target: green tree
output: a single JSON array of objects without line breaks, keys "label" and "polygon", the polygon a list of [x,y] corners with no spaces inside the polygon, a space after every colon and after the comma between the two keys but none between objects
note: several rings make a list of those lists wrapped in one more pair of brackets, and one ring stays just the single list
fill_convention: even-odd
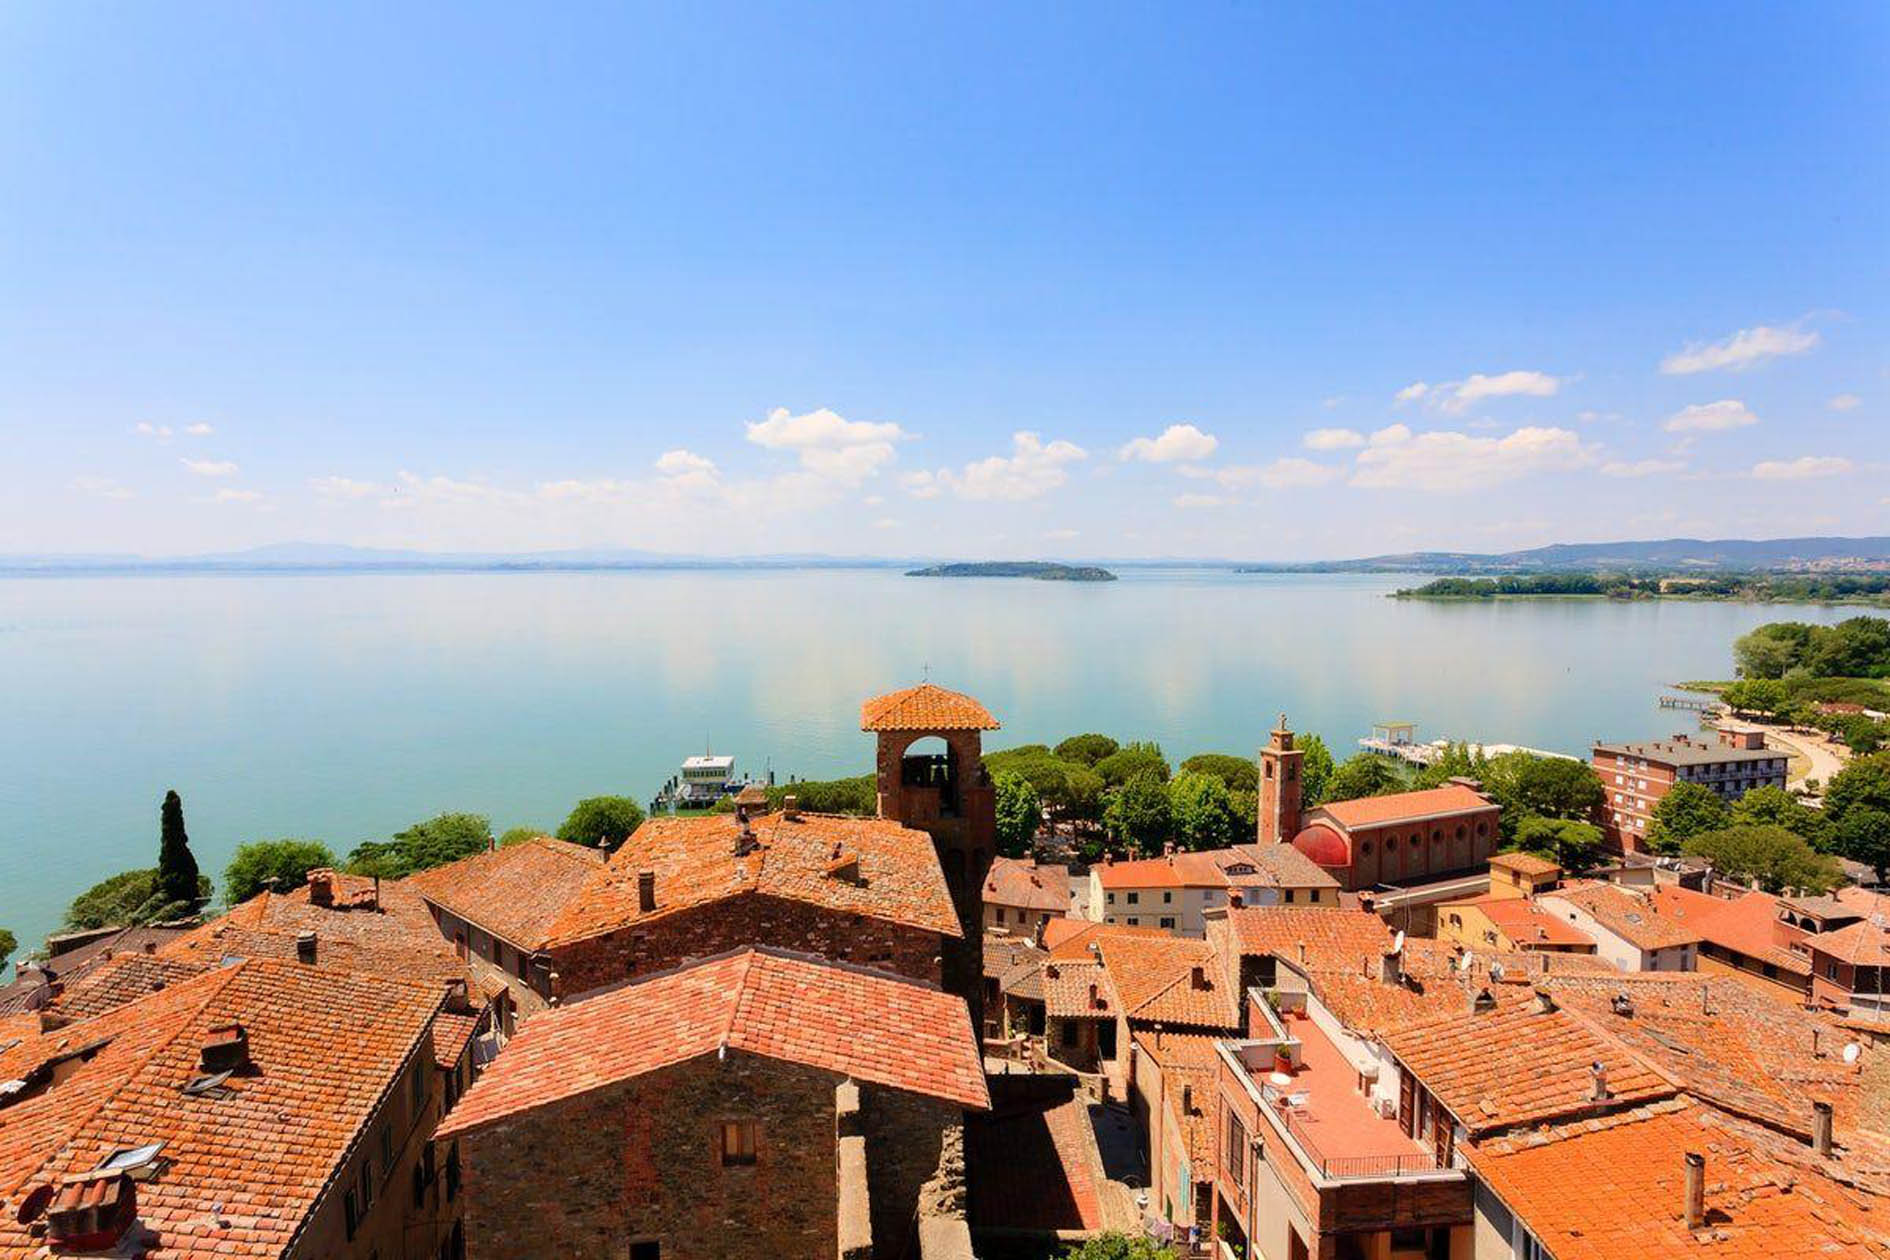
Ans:
[{"label": "green tree", "polygon": [[444,813],[398,832],[388,841],[369,841],[359,844],[348,856],[347,865],[350,872],[382,879],[399,879],[416,872],[448,864],[492,847],[493,841],[489,820],[483,816],[466,813]]},{"label": "green tree", "polygon": [[1483,781],[1486,788],[1507,814],[1520,818],[1532,814],[1550,818],[1581,819],[1589,817],[1605,798],[1602,785],[1590,764],[1566,758],[1548,757],[1517,751],[1489,759]]},{"label": "green tree", "polygon": [[556,833],[558,839],[589,848],[603,847],[613,851],[621,846],[644,821],[644,811],[637,801],[626,796],[607,795],[582,799],[573,808]]},{"label": "green tree", "polygon": [[1773,717],[1780,715],[1788,708],[1790,697],[1783,682],[1773,679],[1754,679],[1736,682],[1725,688],[1720,697],[1735,711]]},{"label": "green tree", "polygon": [[1733,650],[1736,669],[1741,677],[1751,679],[1778,679],[1800,664],[1809,647],[1814,627],[1806,623],[1781,622],[1762,625],[1735,640]]},{"label": "green tree", "polygon": [[335,855],[320,842],[287,838],[247,843],[238,847],[224,873],[224,895],[227,905],[237,905],[265,890],[288,891],[305,883],[309,870],[339,865]]},{"label": "green tree", "polygon": [[189,846],[180,798],[175,789],[167,792],[161,807],[161,840],[158,864],[158,890],[167,902],[190,903],[193,910],[199,887],[199,868]]},{"label": "green tree", "polygon": [[1842,883],[1842,873],[1834,860],[1813,850],[1800,836],[1778,826],[1735,826],[1693,834],[1682,841],[1681,852],[1711,860],[1715,870],[1729,878],[1743,882],[1757,879],[1767,892],[1777,893],[1788,887],[1823,892]]},{"label": "green tree", "polygon": [[1879,883],[1890,882],[1890,812],[1864,807],[1851,809],[1835,827],[1835,847],[1842,856],[1872,868]]},{"label": "green tree", "polygon": [[1814,631],[1803,664],[1815,677],[1882,677],[1890,675],[1890,620],[1869,616],[1857,616]]},{"label": "green tree", "polygon": [[1190,851],[1225,848],[1246,838],[1227,785],[1221,778],[1207,773],[1183,771],[1167,784],[1171,824],[1169,833],[1179,847]]},{"label": "green tree", "polygon": [[528,842],[547,833],[544,829],[529,825],[522,825],[509,828],[498,836],[498,847],[505,848]]},{"label": "green tree", "polygon": [[1321,798],[1323,804],[1391,793],[1401,789],[1402,781],[1397,770],[1384,758],[1374,754],[1361,752],[1347,759],[1332,772]]},{"label": "green tree", "polygon": [[1055,747],[1054,754],[1057,759],[1092,766],[1117,752],[1120,747],[1118,741],[1106,735],[1095,733],[1084,733],[1066,738]]},{"label": "green tree", "polygon": [[1890,814],[1890,753],[1879,753],[1854,759],[1835,775],[1826,786],[1823,802],[1825,813],[1835,823],[1840,823],[1853,809],[1870,809]]},{"label": "green tree", "polygon": [[1532,815],[1519,820],[1515,840],[1518,848],[1550,858],[1571,875],[1583,874],[1595,865],[1602,853],[1603,839],[1600,829],[1588,822],[1572,819],[1548,818]]},{"label": "green tree", "polygon": [[1257,791],[1258,775],[1256,762],[1251,759],[1220,753],[1202,753],[1189,757],[1181,763],[1178,769],[1181,774],[1195,773],[1209,775],[1220,780],[1231,791]]},{"label": "green tree", "polygon": [[212,895],[212,884],[208,876],[199,876],[197,896],[189,899],[173,901],[165,897],[156,867],[118,873],[100,882],[73,900],[64,916],[63,931],[83,931],[106,927],[137,926],[192,917]]},{"label": "green tree", "polygon": [[0,968],[3,968],[17,947],[17,939],[12,932],[0,927]]},{"label": "green tree", "polygon": [[1015,773],[1001,772],[993,777],[998,852],[1006,856],[1021,857],[1029,853],[1042,819],[1043,807],[1037,791],[1029,780]]},{"label": "green tree", "polygon": [[1064,1253],[1062,1260],[1180,1260],[1177,1252],[1148,1238],[1117,1232],[1112,1232],[1096,1236],[1079,1243],[1072,1243]]},{"label": "green tree", "polygon": [[1685,841],[1700,834],[1724,829],[1731,824],[1731,810],[1718,794],[1695,783],[1680,781],[1673,785],[1654,808],[1647,836],[1648,845],[1656,852],[1670,854],[1678,852]]},{"label": "green tree", "polygon": [[1483,781],[1487,778],[1488,760],[1480,751],[1474,753],[1465,742],[1447,744],[1441,756],[1429,765],[1422,768],[1413,778],[1412,789],[1426,789],[1440,787],[1453,778],[1464,777]]},{"label": "green tree", "polygon": [[1171,776],[1171,769],[1158,744],[1138,741],[1129,743],[1097,763],[1094,768],[1108,786],[1119,787],[1142,775],[1153,775],[1164,782]]},{"label": "green tree", "polygon": [[1172,818],[1169,797],[1164,779],[1151,772],[1137,776],[1111,793],[1104,811],[1104,824],[1110,836],[1120,842],[1135,841],[1149,851],[1158,850],[1171,834]]},{"label": "green tree", "polygon": [[1302,803],[1308,809],[1327,800],[1328,787],[1336,768],[1335,759],[1322,737],[1317,734],[1306,734],[1296,738],[1296,746],[1301,752],[1301,773]]},{"label": "green tree", "polygon": [[[868,774],[832,780],[801,780],[766,788],[770,809],[780,810],[787,796],[796,796],[798,808],[814,813],[860,816],[872,816],[878,813],[876,777]],[[733,812],[731,803],[727,812]]]},{"label": "green tree", "polygon": [[1778,826],[1798,835],[1814,848],[1824,851],[1828,848],[1830,839],[1830,823],[1822,812],[1805,806],[1790,792],[1782,788],[1769,786],[1749,790],[1731,806],[1732,824],[1742,826]]}]

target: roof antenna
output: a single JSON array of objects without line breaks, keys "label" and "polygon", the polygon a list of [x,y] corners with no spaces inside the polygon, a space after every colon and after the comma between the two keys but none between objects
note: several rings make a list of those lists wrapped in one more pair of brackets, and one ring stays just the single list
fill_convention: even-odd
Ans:
[{"label": "roof antenna", "polygon": [[922,683],[929,683],[929,661],[922,664]]}]

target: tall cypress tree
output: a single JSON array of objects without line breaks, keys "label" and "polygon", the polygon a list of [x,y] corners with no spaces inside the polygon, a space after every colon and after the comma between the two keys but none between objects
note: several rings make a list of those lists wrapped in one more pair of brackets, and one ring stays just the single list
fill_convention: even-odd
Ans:
[{"label": "tall cypress tree", "polygon": [[161,848],[158,865],[157,890],[165,903],[183,902],[194,911],[200,894],[198,865],[190,849],[184,823],[181,801],[175,790],[167,791],[161,810]]}]

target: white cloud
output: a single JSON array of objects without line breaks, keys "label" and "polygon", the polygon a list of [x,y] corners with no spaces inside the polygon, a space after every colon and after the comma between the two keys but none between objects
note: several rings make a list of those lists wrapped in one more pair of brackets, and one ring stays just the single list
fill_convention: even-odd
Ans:
[{"label": "white cloud", "polygon": [[1602,475],[1615,478],[1637,479],[1682,471],[1687,467],[1685,461],[1650,458],[1632,462],[1612,461],[1603,464],[1599,470]]},{"label": "white cloud", "polygon": [[1045,539],[1063,541],[1071,540],[1079,536],[1080,531],[1073,528],[1058,528],[1045,531]]},{"label": "white cloud", "polygon": [[236,475],[240,469],[234,461],[182,458],[179,462],[195,475],[213,478],[227,477]]},{"label": "white cloud", "polygon": [[242,489],[226,487],[217,490],[212,501],[219,503],[252,503],[261,501],[265,497],[262,492],[251,489]]},{"label": "white cloud", "polygon": [[626,502],[634,496],[638,488],[634,483],[612,478],[577,479],[570,478],[539,483],[535,488],[537,499],[552,503],[599,504]]},{"label": "white cloud", "polygon": [[882,517],[872,523],[873,528],[879,530],[889,530],[901,528],[901,523],[894,518]]},{"label": "white cloud", "polygon": [[720,472],[712,459],[682,448],[665,451],[655,462],[654,467],[667,482],[673,485],[691,487],[707,487],[716,483]]},{"label": "white cloud", "polygon": [[1473,436],[1461,432],[1435,431],[1414,435],[1402,425],[1375,433],[1372,445],[1360,453],[1350,484],[1358,487],[1408,489],[1444,493],[1477,490],[1528,475],[1583,466],[1592,462],[1593,454],[1572,430],[1528,426],[1500,438]]},{"label": "white cloud", "polygon": [[171,426],[139,421],[134,427],[134,432],[140,435],[151,437],[161,442],[170,440],[174,435]]},{"label": "white cloud", "polygon": [[315,494],[323,498],[337,500],[361,500],[377,496],[385,492],[387,488],[376,483],[340,476],[323,476],[309,479],[308,484]]},{"label": "white cloud", "polygon": [[213,426],[206,422],[196,422],[184,427],[183,432],[187,435],[195,437],[209,436],[214,433]]},{"label": "white cloud", "polygon": [[1217,495],[1196,493],[1182,493],[1173,499],[1174,506],[1186,510],[1217,508],[1225,505],[1229,500]]},{"label": "white cloud", "polygon": [[1755,479],[1770,480],[1802,480],[1844,475],[1854,470],[1855,466],[1851,460],[1841,457],[1820,457],[1807,455],[1790,460],[1761,461],[1753,466],[1751,474]]},{"label": "white cloud", "polygon": [[[994,456],[967,464],[961,471],[940,470],[933,481],[951,489],[957,496],[968,499],[1021,501],[1038,497],[1062,486],[1067,480],[1067,466],[1087,458],[1086,450],[1061,438],[1046,444],[1036,432],[1020,431],[1013,434],[1013,453],[1009,456]],[[914,493],[912,480],[907,478],[907,489]]]},{"label": "white cloud", "polygon": [[1806,353],[1820,344],[1820,334],[1793,327],[1758,326],[1750,329],[1741,330],[1718,342],[1691,342],[1682,350],[1666,356],[1659,364],[1663,374],[1682,375],[1718,370],[1741,371],[1772,358]]},{"label": "white cloud", "polygon": [[1685,461],[1650,458],[1632,462],[1612,461],[1603,464],[1599,470],[1602,475],[1615,478],[1637,479],[1682,471],[1687,467]]},{"label": "white cloud", "polygon": [[1304,488],[1328,484],[1343,474],[1340,468],[1297,457],[1286,457],[1261,465],[1231,465],[1220,468],[1190,468],[1182,470],[1187,476],[1213,480],[1225,488],[1236,489],[1257,485],[1270,489]]},{"label": "white cloud", "polygon": [[88,475],[82,475],[74,478],[71,484],[74,489],[83,493],[110,500],[127,500],[135,497],[135,492],[112,478]]},{"label": "white cloud", "polygon": [[1364,434],[1350,428],[1321,428],[1306,432],[1301,443],[1308,449],[1325,451],[1360,447],[1365,445],[1367,440]]},{"label": "white cloud", "polygon": [[440,475],[424,477],[402,469],[397,475],[397,484],[389,497],[383,500],[383,506],[408,509],[431,505],[472,504],[516,504],[529,501],[529,495],[492,486],[482,481],[456,479]]},{"label": "white cloud", "polygon": [[924,499],[936,498],[942,491],[943,487],[938,477],[930,471],[916,471],[904,475],[900,479],[901,487],[912,497]]},{"label": "white cloud", "polygon": [[1759,423],[1758,417],[1739,400],[1722,400],[1711,403],[1689,405],[1668,419],[1663,426],[1668,432],[1715,432],[1747,427]]},{"label": "white cloud", "polygon": [[798,416],[783,408],[775,408],[763,422],[746,424],[747,439],[766,448],[796,452],[802,466],[817,475],[855,486],[895,457],[894,443],[909,437],[898,424],[848,421],[826,407]]},{"label": "white cloud", "polygon": [[1431,387],[1425,382],[1419,381],[1411,384],[1397,391],[1394,397],[1395,403],[1400,405],[1423,398],[1429,391]]},{"label": "white cloud", "polygon": [[1186,460],[1198,460],[1208,458],[1219,447],[1218,439],[1192,424],[1169,425],[1158,437],[1138,437],[1125,444],[1118,453],[1118,459],[1125,461],[1138,460],[1157,463],[1168,463]]},{"label": "white cloud", "polygon": [[1828,400],[1827,405],[1831,410],[1843,412],[1853,410],[1862,404],[1863,400],[1857,394],[1847,392],[1836,395]]},{"label": "white cloud", "polygon": [[1495,374],[1475,373],[1464,380],[1432,384],[1416,382],[1398,391],[1393,401],[1399,405],[1423,399],[1427,405],[1448,414],[1461,414],[1475,404],[1489,399],[1516,396],[1548,397],[1558,392],[1565,380],[1540,371],[1512,370]]},{"label": "white cloud", "polygon": [[885,505],[885,499],[883,495],[873,494],[864,497],[861,501],[863,506],[874,507],[879,507]]}]

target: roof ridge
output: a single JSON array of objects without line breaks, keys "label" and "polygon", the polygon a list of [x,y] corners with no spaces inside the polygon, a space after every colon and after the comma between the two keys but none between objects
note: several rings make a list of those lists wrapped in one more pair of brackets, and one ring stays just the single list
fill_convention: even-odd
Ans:
[{"label": "roof ridge", "polygon": [[733,986],[733,999],[729,1005],[729,1016],[718,1043],[720,1049],[726,1049],[734,1038],[737,1024],[741,1021],[744,1005],[752,998],[753,990],[750,981],[753,975],[757,950],[751,946],[740,957],[740,972]]}]

